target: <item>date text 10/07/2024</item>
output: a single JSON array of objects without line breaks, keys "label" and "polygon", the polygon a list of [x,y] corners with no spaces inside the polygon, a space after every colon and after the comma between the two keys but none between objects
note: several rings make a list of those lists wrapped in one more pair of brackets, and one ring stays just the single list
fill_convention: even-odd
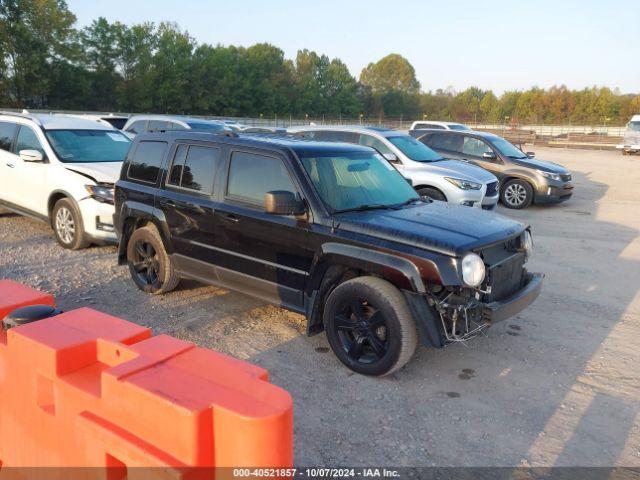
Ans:
[{"label": "date text 10/07/2024", "polygon": [[384,468],[321,468],[239,468],[233,469],[233,477],[238,478],[246,478],[250,477],[265,478],[271,477],[278,478],[309,478],[313,479],[318,478],[399,478],[400,474],[397,470]]}]

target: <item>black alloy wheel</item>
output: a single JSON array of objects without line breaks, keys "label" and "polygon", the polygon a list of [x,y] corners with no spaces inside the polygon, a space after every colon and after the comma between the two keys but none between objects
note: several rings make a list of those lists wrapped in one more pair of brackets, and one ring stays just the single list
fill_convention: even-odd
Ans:
[{"label": "black alloy wheel", "polygon": [[345,305],[341,309],[334,317],[334,323],[341,347],[352,362],[358,363],[369,364],[379,361],[386,355],[389,349],[388,333],[388,327],[381,311],[370,305],[366,300],[354,298]]},{"label": "black alloy wheel", "polygon": [[366,375],[379,376],[389,374],[399,369],[409,361],[417,346],[417,330],[411,311],[403,294],[391,283],[381,278],[367,276],[350,279],[337,286],[328,297],[325,305],[323,317],[327,339],[334,353],[342,363],[355,372]]},{"label": "black alloy wheel", "polygon": [[135,244],[134,256],[132,266],[138,281],[152,288],[157,285],[159,278],[159,270],[160,268],[157,253],[152,244],[144,241],[140,241]]}]

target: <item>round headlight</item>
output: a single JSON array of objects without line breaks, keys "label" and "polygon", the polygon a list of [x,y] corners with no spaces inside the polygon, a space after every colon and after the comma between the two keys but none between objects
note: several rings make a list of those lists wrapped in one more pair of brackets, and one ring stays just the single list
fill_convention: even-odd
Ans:
[{"label": "round headlight", "polygon": [[529,230],[525,230],[521,239],[521,247],[525,254],[526,259],[530,258],[530,257],[533,252],[533,242],[531,234]]},{"label": "round headlight", "polygon": [[484,263],[480,256],[474,253],[469,253],[462,258],[462,273],[463,281],[468,285],[475,288],[481,285],[485,277],[485,268]]}]

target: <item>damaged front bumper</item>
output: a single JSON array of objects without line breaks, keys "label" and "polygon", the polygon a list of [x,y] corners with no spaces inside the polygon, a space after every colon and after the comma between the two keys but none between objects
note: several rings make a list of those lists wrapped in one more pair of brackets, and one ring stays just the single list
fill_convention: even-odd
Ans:
[{"label": "damaged front bumper", "polygon": [[490,326],[513,316],[517,314],[531,304],[539,295],[541,291],[544,275],[539,273],[526,273],[523,279],[521,288],[507,297],[499,300],[485,302],[481,300],[482,295],[478,292],[473,297],[470,290],[453,292],[440,301],[436,301],[434,306],[439,316],[439,330],[441,337],[441,344],[456,342],[463,342],[475,337]]},{"label": "damaged front bumper", "polygon": [[531,304],[539,295],[541,291],[544,275],[540,273],[528,273],[525,286],[520,290],[511,296],[502,300],[484,304],[483,317],[486,323],[493,324],[507,319],[517,314]]}]

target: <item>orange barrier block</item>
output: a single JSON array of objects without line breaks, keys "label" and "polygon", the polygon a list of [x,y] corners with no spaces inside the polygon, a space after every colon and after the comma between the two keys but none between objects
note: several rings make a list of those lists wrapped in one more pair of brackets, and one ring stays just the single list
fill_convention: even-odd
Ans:
[{"label": "orange barrier block", "polygon": [[111,475],[122,479],[130,467],[162,467],[163,477],[186,478],[191,467],[290,467],[293,463],[293,420],[292,401],[289,393],[267,382],[268,374],[264,369],[165,335],[152,337],[149,329],[87,308],[83,308],[8,330],[5,342],[0,342],[0,459],[2,467],[39,466],[112,467]]},{"label": "orange barrier block", "polygon": [[46,305],[55,306],[55,302],[53,296],[14,282],[9,280],[0,280],[0,321],[8,314],[17,308],[39,304]]}]

